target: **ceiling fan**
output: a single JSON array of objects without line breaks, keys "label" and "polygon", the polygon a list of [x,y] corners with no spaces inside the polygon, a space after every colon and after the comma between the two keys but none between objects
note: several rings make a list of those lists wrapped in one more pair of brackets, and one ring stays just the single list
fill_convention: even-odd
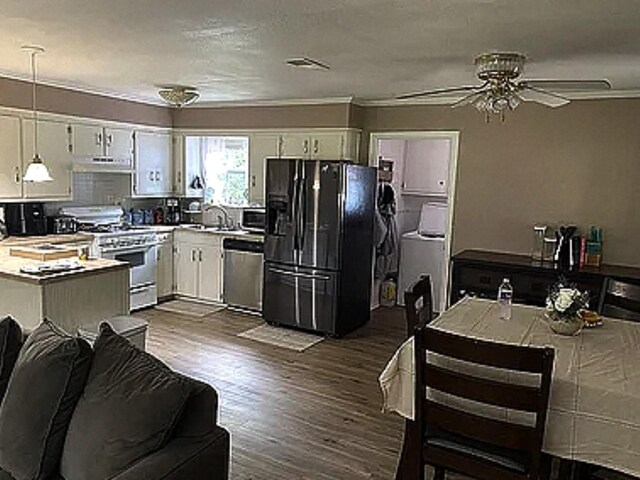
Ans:
[{"label": "ceiling fan", "polygon": [[401,100],[447,94],[466,93],[464,97],[454,103],[452,107],[472,105],[479,111],[486,114],[487,123],[492,114],[498,114],[503,122],[505,112],[513,110],[523,101],[535,102],[549,107],[556,108],[568,104],[570,100],[558,92],[593,91],[610,89],[612,84],[607,80],[533,80],[519,79],[523,72],[527,57],[518,53],[508,53],[496,52],[480,55],[475,58],[476,74],[482,84],[475,86],[464,86],[432,90],[402,95],[396,98]]}]

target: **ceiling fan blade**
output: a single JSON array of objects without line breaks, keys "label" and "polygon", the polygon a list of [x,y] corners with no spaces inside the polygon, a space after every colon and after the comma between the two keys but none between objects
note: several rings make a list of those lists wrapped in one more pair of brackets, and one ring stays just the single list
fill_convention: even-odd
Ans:
[{"label": "ceiling fan blade", "polygon": [[431,90],[415,93],[401,95],[395,98],[399,100],[439,95],[449,93],[456,93],[472,91],[478,90],[484,87],[484,84],[479,86],[466,86],[456,87],[441,89]]},{"label": "ceiling fan blade", "polygon": [[602,79],[604,80],[523,80],[519,84],[529,87],[555,91],[557,90],[568,91],[584,91],[607,90],[611,89],[611,84],[608,80]]},{"label": "ceiling fan blade", "polygon": [[486,93],[485,89],[480,91],[476,91],[465,96],[456,102],[451,105],[452,108],[460,107],[472,104],[479,98]]},{"label": "ceiling fan blade", "polygon": [[518,94],[522,100],[526,101],[539,103],[552,108],[557,108],[570,103],[570,100],[562,96],[525,84],[521,83],[517,85],[519,86]]}]

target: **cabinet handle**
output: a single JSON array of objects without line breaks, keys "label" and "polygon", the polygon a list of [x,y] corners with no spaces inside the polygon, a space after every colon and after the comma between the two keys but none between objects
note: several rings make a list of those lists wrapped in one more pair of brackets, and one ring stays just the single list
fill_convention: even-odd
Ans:
[{"label": "cabinet handle", "polygon": [[108,134],[107,136],[106,134],[106,143],[109,148],[112,144],[113,138],[112,134]]},{"label": "cabinet handle", "polygon": [[305,140],[303,146],[303,150],[304,154],[308,154],[309,152],[309,140]]},{"label": "cabinet handle", "polygon": [[203,254],[202,250],[199,250],[199,262],[202,262],[203,260]]},{"label": "cabinet handle", "polygon": [[150,171],[149,174],[149,179],[152,183],[154,180],[154,173],[155,173],[154,171]]},{"label": "cabinet handle", "polygon": [[252,175],[252,187],[255,188],[256,186],[256,176],[254,175]]},{"label": "cabinet handle", "polygon": [[16,183],[20,183],[21,179],[21,176],[20,167],[15,166],[15,181]]},{"label": "cabinet handle", "polygon": [[284,142],[284,138],[283,136],[279,136],[278,141],[278,147],[277,156],[280,157],[282,156],[283,152]]},{"label": "cabinet handle", "polygon": [[314,141],[313,153],[316,154],[318,154],[319,150],[319,141],[320,140],[316,139]]},{"label": "cabinet handle", "polygon": [[196,261],[195,256],[196,252],[197,251],[193,250],[191,252],[191,261],[194,262]]},{"label": "cabinet handle", "polygon": [[179,186],[181,185],[182,181],[182,173],[183,172],[179,171],[177,173],[177,182]]},{"label": "cabinet handle", "polygon": [[102,133],[96,133],[96,144],[97,146],[101,146],[102,144]]}]

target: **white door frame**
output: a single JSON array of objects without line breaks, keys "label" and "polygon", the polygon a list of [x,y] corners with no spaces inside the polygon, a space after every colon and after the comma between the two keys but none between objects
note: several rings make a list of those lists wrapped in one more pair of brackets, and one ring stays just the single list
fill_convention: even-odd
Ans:
[{"label": "white door frame", "polygon": [[[449,307],[450,275],[450,271],[452,251],[452,240],[455,194],[457,179],[460,131],[405,131],[383,132],[371,132],[369,142],[369,155],[368,165],[378,167],[377,145],[379,140],[392,139],[416,140],[423,139],[449,139],[451,142],[451,155],[449,167],[449,186],[447,198],[448,206],[445,245],[445,267],[444,271],[445,299],[445,305]],[[404,172],[397,172],[398,175]]]}]

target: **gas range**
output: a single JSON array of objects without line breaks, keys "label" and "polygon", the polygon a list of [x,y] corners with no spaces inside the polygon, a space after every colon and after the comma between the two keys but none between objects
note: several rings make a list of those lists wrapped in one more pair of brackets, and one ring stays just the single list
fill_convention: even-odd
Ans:
[{"label": "gas range", "polygon": [[157,304],[156,282],[157,276],[157,234],[155,230],[142,227],[129,226],[121,224],[122,212],[121,207],[79,207],[61,209],[64,214],[74,216],[82,226],[82,230],[92,234],[94,239],[90,248],[90,256],[109,259],[130,263],[130,273],[131,311]]}]

